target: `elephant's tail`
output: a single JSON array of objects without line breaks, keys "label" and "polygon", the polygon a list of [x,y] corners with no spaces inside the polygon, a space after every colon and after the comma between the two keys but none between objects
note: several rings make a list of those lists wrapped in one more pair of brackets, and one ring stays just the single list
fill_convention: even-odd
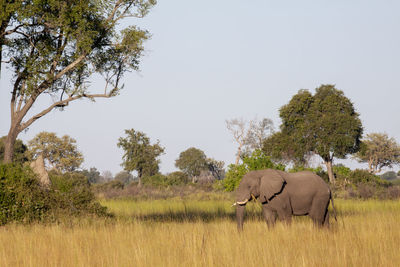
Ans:
[{"label": "elephant's tail", "polygon": [[330,198],[331,202],[334,215],[335,220],[337,223],[337,214],[334,206],[334,202],[332,192],[330,192]]}]

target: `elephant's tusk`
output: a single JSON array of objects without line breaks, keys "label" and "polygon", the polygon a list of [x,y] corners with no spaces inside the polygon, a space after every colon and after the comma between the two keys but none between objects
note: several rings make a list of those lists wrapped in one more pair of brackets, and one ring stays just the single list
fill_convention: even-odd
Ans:
[{"label": "elephant's tusk", "polygon": [[249,201],[247,200],[240,202],[239,201],[234,204],[240,205],[243,205],[247,203]]}]

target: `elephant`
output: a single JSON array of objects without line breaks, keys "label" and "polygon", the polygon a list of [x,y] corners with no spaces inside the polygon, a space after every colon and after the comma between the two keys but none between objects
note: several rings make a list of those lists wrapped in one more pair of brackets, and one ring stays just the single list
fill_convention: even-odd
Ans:
[{"label": "elephant", "polygon": [[291,222],[293,216],[309,215],[315,224],[319,226],[329,226],[329,216],[328,211],[329,201],[331,201],[336,221],[336,212],[334,206],[331,190],[325,181],[319,176],[309,171],[303,171],[295,173],[288,173],[283,171],[271,169],[251,171],[242,178],[236,193],[236,202],[232,205],[236,205],[236,214],[237,226],[239,231],[243,230],[243,220],[246,202],[257,199],[262,203],[262,208],[263,216],[270,228],[275,224],[277,214],[279,219],[287,223]]}]

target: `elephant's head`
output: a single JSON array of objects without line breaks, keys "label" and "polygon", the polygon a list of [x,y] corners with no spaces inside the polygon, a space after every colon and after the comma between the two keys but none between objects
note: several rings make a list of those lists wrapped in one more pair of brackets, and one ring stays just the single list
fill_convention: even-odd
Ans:
[{"label": "elephant's head", "polygon": [[255,171],[250,172],[243,177],[236,192],[236,202],[233,204],[237,206],[236,216],[239,230],[243,229],[243,219],[245,206],[247,202],[253,198],[257,198],[263,203],[267,202],[277,194],[281,191],[285,183],[285,181],[282,174],[275,170],[269,169],[265,170]]}]

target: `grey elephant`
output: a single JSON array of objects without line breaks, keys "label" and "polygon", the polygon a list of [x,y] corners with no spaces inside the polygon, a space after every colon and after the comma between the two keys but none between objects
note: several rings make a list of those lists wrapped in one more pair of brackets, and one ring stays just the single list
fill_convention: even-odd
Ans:
[{"label": "grey elephant", "polygon": [[329,201],[331,200],[334,213],[336,220],[336,213],[333,202],[331,191],[326,182],[320,176],[308,171],[303,171],[295,173],[289,173],[277,170],[269,169],[264,170],[251,171],[243,177],[236,192],[236,218],[239,231],[243,229],[243,220],[246,203],[252,199],[258,199],[262,204],[262,212],[268,226],[274,226],[277,214],[280,219],[290,224],[293,215],[309,215],[317,226],[329,225],[329,216],[328,211]]}]

